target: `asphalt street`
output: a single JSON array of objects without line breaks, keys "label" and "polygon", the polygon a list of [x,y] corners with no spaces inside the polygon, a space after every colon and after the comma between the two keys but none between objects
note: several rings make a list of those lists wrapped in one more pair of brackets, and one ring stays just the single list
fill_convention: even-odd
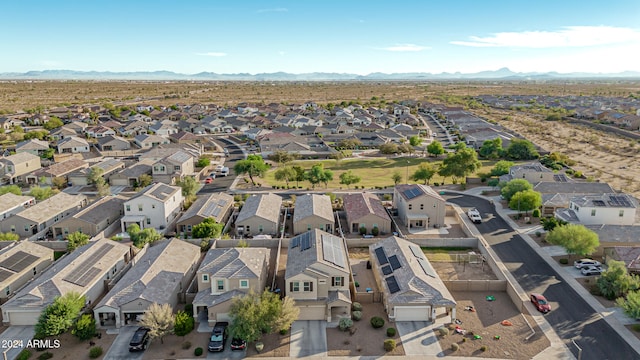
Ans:
[{"label": "asphalt street", "polygon": [[634,349],[615,332],[603,318],[575,292],[571,286],[561,280],[560,276],[523,240],[496,212],[493,206],[488,201],[471,196],[449,193],[444,194],[445,199],[464,208],[475,207],[482,213],[483,223],[475,225],[507,268],[527,293],[536,292],[541,293],[551,302],[552,310],[545,318],[577,358],[578,354],[576,347],[570,341],[574,340],[582,349],[582,360],[596,359],[601,360],[640,359],[639,349]]},{"label": "asphalt street", "polygon": [[226,157],[224,165],[230,169],[230,172],[228,176],[224,177],[217,176],[212,183],[203,185],[198,194],[202,194],[227,191],[233,182],[237,175],[235,173],[233,169],[234,166],[237,161],[244,159],[244,155],[240,147],[227,139],[219,137],[214,139],[218,144],[229,151],[229,156]]}]

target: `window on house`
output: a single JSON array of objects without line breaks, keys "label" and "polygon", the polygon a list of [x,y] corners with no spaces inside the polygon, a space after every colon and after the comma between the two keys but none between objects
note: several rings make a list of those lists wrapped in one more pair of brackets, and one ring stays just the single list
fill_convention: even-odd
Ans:
[{"label": "window on house", "polygon": [[263,225],[259,225],[259,232],[263,232]]},{"label": "window on house", "polygon": [[311,226],[309,223],[307,226],[307,231],[311,230]]},{"label": "window on house", "polygon": [[224,280],[217,280],[216,283],[216,289],[219,291],[223,291],[224,289]]},{"label": "window on house", "polygon": [[333,277],[332,280],[332,286],[344,286],[344,277]]},{"label": "window on house", "polygon": [[408,210],[412,210],[412,204],[408,204]]},{"label": "window on house", "polygon": [[146,224],[149,225],[150,225],[151,221],[150,222],[150,218],[146,218]]},{"label": "window on house", "polygon": [[247,280],[240,280],[239,287],[243,289],[249,288],[249,281]]},{"label": "window on house", "polygon": [[424,204],[420,204],[420,210],[424,210]]},{"label": "window on house", "polygon": [[620,210],[619,213],[619,217],[623,217],[624,215],[624,210]]},{"label": "window on house", "polygon": [[311,282],[303,282],[303,291],[305,292],[309,292],[313,291],[313,283]]},{"label": "window on house", "polygon": [[202,281],[204,282],[208,282],[209,280],[208,274],[203,274],[202,277]]},{"label": "window on house", "polygon": [[126,205],[126,211],[131,211],[131,209],[130,205]]},{"label": "window on house", "polygon": [[37,268],[35,267],[33,267],[32,271],[34,276],[37,274]]},{"label": "window on house", "polygon": [[116,274],[117,270],[117,266],[114,266],[112,270],[112,274]]},{"label": "window on house", "polygon": [[138,209],[139,211],[143,211],[143,205],[142,204],[138,204]]},{"label": "window on house", "polygon": [[9,286],[7,286],[5,290],[5,293],[7,296],[10,295],[11,291]]},{"label": "window on house", "polygon": [[175,167],[174,165],[174,170],[177,171],[181,170],[181,167],[177,165]]},{"label": "window on house", "polygon": [[192,230],[192,225],[187,225],[187,232],[191,232]]},{"label": "window on house", "polygon": [[595,216],[596,214],[596,209],[592,209],[591,212],[591,216]]},{"label": "window on house", "polygon": [[25,225],[24,227],[24,231],[27,232],[29,231],[29,225]]},{"label": "window on house", "polygon": [[291,282],[290,285],[290,291],[293,292],[299,292],[300,290],[300,286],[299,282]]},{"label": "window on house", "polygon": [[15,225],[11,225],[11,232],[15,233],[16,232],[15,227]]},{"label": "window on house", "polygon": [[152,204],[152,209],[155,209],[155,204]]}]

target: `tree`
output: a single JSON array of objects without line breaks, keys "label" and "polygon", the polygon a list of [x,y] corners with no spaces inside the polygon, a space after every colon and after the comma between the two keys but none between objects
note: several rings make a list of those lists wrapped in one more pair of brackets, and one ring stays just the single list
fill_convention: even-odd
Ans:
[{"label": "tree", "polygon": [[608,267],[601,275],[596,282],[596,284],[602,295],[608,299],[612,300],[618,297],[623,296],[630,291],[638,290],[639,284],[640,283],[637,275],[629,275],[627,272],[626,266],[623,261],[609,260]]},{"label": "tree", "polygon": [[434,156],[437,157],[442,154],[444,154],[445,150],[441,142],[437,141],[439,140],[434,140],[429,145],[428,144],[426,149],[429,154]]},{"label": "tree", "polygon": [[171,334],[174,329],[175,320],[172,307],[168,304],[164,304],[152,303],[149,307],[142,318],[141,325],[150,329],[149,334],[152,340],[153,339],[159,338],[162,345],[164,336]]},{"label": "tree", "polygon": [[49,130],[49,131],[60,127],[64,125],[63,121],[60,118],[53,116],[43,125],[44,129]]},{"label": "tree", "polygon": [[350,170],[339,175],[340,180],[340,184],[346,185],[348,189],[349,188],[351,184],[356,184],[360,182],[361,181],[361,177],[357,175],[353,174],[354,173]]},{"label": "tree", "polygon": [[391,177],[394,182],[394,185],[398,185],[402,180],[402,175],[397,171],[395,171],[392,175]]},{"label": "tree", "polygon": [[409,138],[409,144],[412,146],[419,146],[421,145],[423,140],[419,136],[415,135]]},{"label": "tree", "polygon": [[330,170],[325,170],[322,164],[313,165],[311,169],[305,172],[305,179],[311,183],[313,188],[315,189],[315,186],[321,182],[326,184],[333,179],[333,172]]},{"label": "tree", "polygon": [[502,197],[510,203],[512,197],[518,192],[522,191],[531,190],[534,188],[527,180],[523,179],[513,179],[508,182],[502,187],[501,192]]},{"label": "tree", "polygon": [[141,174],[139,177],[139,181],[138,186],[142,188],[144,188],[148,186],[152,183],[153,179],[151,175],[147,174]]},{"label": "tree", "polygon": [[184,336],[191,332],[194,328],[194,324],[195,322],[193,316],[184,311],[181,310],[176,313],[175,317],[175,321],[174,334],[180,336]]},{"label": "tree", "polygon": [[20,237],[19,235],[15,233],[9,232],[4,233],[0,232],[0,241],[17,241],[21,238]]},{"label": "tree", "polygon": [[248,342],[253,342],[259,340],[263,334],[290,328],[291,324],[299,317],[299,308],[295,307],[292,299],[286,296],[282,302],[278,295],[267,290],[261,293],[257,293],[251,290],[246,295],[235,297],[232,302],[229,314],[232,320],[229,330],[230,337],[235,337],[243,339]]},{"label": "tree", "polygon": [[134,245],[138,248],[142,248],[145,244],[154,242],[162,238],[162,234],[158,233],[154,228],[146,228],[140,231],[140,228],[137,224],[130,224],[126,230],[130,237]]},{"label": "tree", "polygon": [[214,218],[206,218],[200,223],[194,226],[192,230],[192,234],[194,238],[218,238],[221,234],[224,227],[224,224],[217,223]]},{"label": "tree", "polygon": [[622,308],[625,314],[631,318],[636,319],[640,318],[640,291],[631,291],[627,293],[626,298],[619,297],[616,301],[616,305]]},{"label": "tree", "polygon": [[438,172],[431,163],[422,163],[414,173],[411,177],[413,181],[424,181],[424,185],[428,185],[433,176]]},{"label": "tree", "polygon": [[49,149],[44,150],[40,156],[43,159],[48,159],[52,160],[54,158],[55,150],[51,148],[47,148]]},{"label": "tree", "polygon": [[55,177],[51,180],[52,184],[55,188],[59,190],[63,189],[67,186],[67,182],[68,183],[66,178],[61,176],[56,176],[58,177]]},{"label": "tree", "polygon": [[545,240],[551,244],[563,246],[568,254],[576,254],[582,256],[586,256],[592,254],[600,244],[598,234],[582,225],[570,224],[557,227],[548,233]]},{"label": "tree", "polygon": [[36,200],[41,201],[51,197],[59,192],[58,190],[54,190],[50,187],[43,187],[35,186],[30,189],[29,195],[34,197]]},{"label": "tree", "polygon": [[275,162],[279,164],[283,164],[285,165],[299,158],[299,154],[295,153],[291,153],[284,150],[277,150],[272,153],[272,154],[268,156],[268,159]]},{"label": "tree", "polygon": [[558,226],[563,226],[567,224],[567,222],[563,220],[558,220],[557,218],[553,217],[547,217],[541,219],[541,223],[545,231],[550,231],[554,229]]},{"label": "tree", "polygon": [[201,156],[198,160],[195,167],[202,168],[206,167],[210,165],[210,159],[207,157]]},{"label": "tree", "polygon": [[66,332],[74,323],[85,304],[85,297],[76,292],[71,291],[62,296],[56,297],[51,304],[44,308],[35,327],[35,338],[42,339],[48,336],[55,336]]},{"label": "tree", "polygon": [[96,324],[94,316],[89,314],[84,314],[77,319],[74,329],[72,329],[72,334],[79,338],[81,341],[88,340],[95,336],[96,332]]},{"label": "tree", "polygon": [[497,162],[496,162],[490,172],[491,177],[492,176],[499,176],[504,175],[509,173],[511,167],[514,166],[514,163],[510,161],[505,160],[501,160]]},{"label": "tree", "polygon": [[445,178],[451,176],[455,181],[459,178],[465,177],[479,169],[481,167],[481,163],[477,158],[477,153],[472,149],[461,143],[463,145],[457,147],[455,152],[449,153],[442,163],[442,165],[438,173]]},{"label": "tree", "polygon": [[535,146],[530,141],[523,139],[512,139],[506,151],[506,155],[511,159],[518,160],[528,160],[537,159],[539,156],[539,154],[535,148]]},{"label": "tree", "polygon": [[379,149],[380,153],[389,155],[391,154],[395,154],[400,152],[398,145],[392,142],[390,142],[379,146]]},{"label": "tree", "polygon": [[291,167],[285,166],[275,171],[274,176],[275,180],[278,181],[285,181],[288,188],[289,182],[292,181],[296,180],[297,172]]},{"label": "tree", "polygon": [[68,242],[67,247],[67,251],[70,252],[74,251],[77,248],[81,246],[85,245],[89,243],[90,236],[86,234],[84,234],[78,231],[77,231],[67,235]]},{"label": "tree", "polygon": [[109,184],[106,181],[103,176],[104,172],[102,168],[93,167],[90,171],[88,176],[88,180],[89,184],[94,184],[96,187],[99,196],[102,197],[107,196],[111,193]]},{"label": "tree", "polygon": [[485,140],[479,150],[479,155],[486,159],[496,159],[502,156],[504,151],[502,145],[502,139],[499,137],[491,140]]},{"label": "tree", "polygon": [[181,187],[182,191],[182,195],[186,198],[187,197],[192,197],[196,195],[198,188],[199,185],[195,178],[191,176],[186,176],[181,180],[177,182],[177,185]]},{"label": "tree", "polygon": [[542,197],[540,193],[533,190],[527,190],[518,192],[512,196],[508,206],[512,209],[516,209],[519,211],[525,211],[525,214],[532,210],[540,208],[542,204]]},{"label": "tree", "polygon": [[244,160],[237,161],[234,167],[234,171],[238,174],[247,174],[251,181],[252,185],[256,185],[254,177],[261,177],[265,174],[269,167],[264,161],[262,157],[258,155],[250,155]]},{"label": "tree", "polygon": [[12,193],[19,196],[22,196],[22,192],[20,187],[16,185],[8,185],[4,186],[1,186],[0,189],[0,195],[3,195],[7,193]]},{"label": "tree", "polygon": [[305,181],[305,169],[300,166],[294,166],[291,168],[295,171],[296,175],[295,174],[296,187],[299,187],[299,182],[301,181]]}]

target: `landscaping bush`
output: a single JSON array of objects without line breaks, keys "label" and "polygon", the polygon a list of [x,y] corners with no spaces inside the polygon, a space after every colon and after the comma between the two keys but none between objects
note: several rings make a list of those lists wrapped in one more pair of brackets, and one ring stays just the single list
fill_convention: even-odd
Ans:
[{"label": "landscaping bush", "polygon": [[[451,346],[451,350],[454,352],[459,350],[459,345],[456,343],[452,343]],[[463,340],[465,339],[467,338],[463,338]]]},{"label": "landscaping bush", "polygon": [[540,231],[536,231],[535,233],[536,237],[541,237],[542,233]]},{"label": "landscaping bush", "polygon": [[93,359],[100,357],[103,353],[103,351],[102,347],[98,346],[95,346],[91,348],[89,352],[89,356],[92,360]]},{"label": "landscaping bush", "polygon": [[25,360],[29,359],[32,355],[31,351],[30,351],[27,349],[23,349],[19,354],[16,359],[17,360]]},{"label": "landscaping bush", "polygon": [[192,316],[194,315],[193,308],[193,304],[186,304],[184,308],[184,311]]},{"label": "landscaping bush", "polygon": [[488,350],[488,346],[484,345],[482,346],[481,346],[480,350],[484,352],[486,352]]},{"label": "landscaping bush", "polygon": [[191,342],[187,341],[183,342],[181,346],[182,348],[182,349],[186,350],[190,348],[192,346]]},{"label": "landscaping bush", "polygon": [[194,351],[194,355],[197,356],[201,356],[203,353],[203,349],[201,347],[197,347]]},{"label": "landscaping bush", "polygon": [[385,351],[393,351],[396,347],[396,343],[394,339],[388,339],[384,341],[384,347]]},{"label": "landscaping bush", "polygon": [[373,328],[380,328],[384,326],[385,320],[380,317],[374,316],[376,317],[372,317],[370,321]]},{"label": "landscaping bush", "polygon": [[362,315],[363,315],[361,311],[353,311],[352,314],[352,319],[356,321],[358,321],[362,319]]},{"label": "landscaping bush", "polygon": [[440,336],[444,337],[448,335],[449,335],[449,329],[448,329],[444,327],[441,327],[437,329],[440,335]]},{"label": "landscaping bush", "polygon": [[540,210],[541,209],[534,209],[532,212],[532,217],[537,218],[539,218],[541,213]]},{"label": "landscaping bush", "polygon": [[564,265],[568,264],[569,260],[566,258],[561,258],[560,260],[559,258],[559,263]]},{"label": "landscaping bush", "polygon": [[354,302],[353,304],[352,302],[352,310],[355,311],[362,311],[363,309],[363,308],[362,304],[358,302]]},{"label": "landscaping bush", "polygon": [[354,281],[356,282],[354,284],[357,289],[360,285],[358,281]]},{"label": "landscaping bush", "polygon": [[280,335],[286,335],[288,331],[288,329],[282,329],[279,331]]},{"label": "landscaping bush", "polygon": [[379,234],[379,228],[377,227],[373,227],[371,231],[371,234],[375,236],[378,236]]},{"label": "landscaping bush", "polygon": [[339,328],[340,330],[345,331],[352,327],[353,325],[353,320],[352,320],[348,318],[341,318],[339,322]]},{"label": "landscaping bush", "polygon": [[185,336],[194,329],[195,322],[193,316],[188,313],[184,311],[179,311],[175,316],[175,320],[174,333],[179,336]]},{"label": "landscaping bush", "polygon": [[45,360],[49,359],[53,357],[53,354],[49,352],[44,352],[38,356],[38,360]]},{"label": "landscaping bush", "polygon": [[394,337],[396,334],[396,329],[394,328],[387,328],[386,333],[388,337]]},{"label": "landscaping bush", "polygon": [[365,227],[360,227],[359,230],[360,235],[365,235],[367,231]]},{"label": "landscaping bush", "polygon": [[633,324],[632,327],[633,330],[637,332],[640,332],[640,324]]}]

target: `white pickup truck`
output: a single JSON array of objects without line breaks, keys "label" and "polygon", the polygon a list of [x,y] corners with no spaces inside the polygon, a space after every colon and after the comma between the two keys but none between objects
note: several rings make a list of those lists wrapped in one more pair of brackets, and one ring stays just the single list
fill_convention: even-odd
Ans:
[{"label": "white pickup truck", "polygon": [[479,211],[475,208],[472,208],[468,210],[467,214],[470,220],[474,223],[480,223],[482,222],[482,218]]}]

